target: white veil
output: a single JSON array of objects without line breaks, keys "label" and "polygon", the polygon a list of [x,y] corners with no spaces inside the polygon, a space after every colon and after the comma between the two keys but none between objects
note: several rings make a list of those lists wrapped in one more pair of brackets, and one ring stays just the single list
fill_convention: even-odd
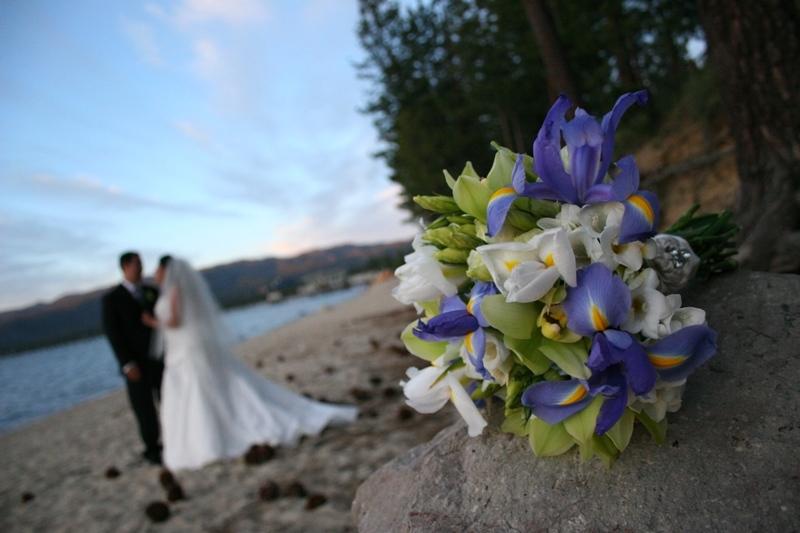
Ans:
[{"label": "white veil", "polygon": [[234,336],[223,320],[218,306],[207,284],[200,274],[189,265],[187,261],[173,257],[167,266],[163,289],[164,295],[169,298],[175,289],[179,295],[179,310],[180,318],[179,325],[173,332],[180,342],[184,342],[193,349],[195,356],[202,354],[207,358],[212,359],[229,354],[234,342]]}]

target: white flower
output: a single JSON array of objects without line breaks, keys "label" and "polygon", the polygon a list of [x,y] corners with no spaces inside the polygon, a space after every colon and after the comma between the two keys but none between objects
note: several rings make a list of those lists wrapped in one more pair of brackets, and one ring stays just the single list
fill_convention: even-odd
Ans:
[{"label": "white flower", "polygon": [[409,380],[401,383],[406,399],[406,403],[420,413],[433,413],[438,411],[450,400],[467,424],[469,436],[473,437],[481,434],[487,424],[471,398],[459,381],[460,377],[464,375],[464,368],[449,372],[442,377],[447,367],[431,366],[421,370],[413,367],[406,370]]},{"label": "white flower", "polygon": [[[513,359],[509,357],[510,353],[504,344],[502,339],[491,333],[485,332],[485,346],[483,355],[481,360],[484,368],[489,373],[496,383],[502,386],[506,385],[508,381],[508,376],[513,364]],[[467,376],[474,379],[485,379],[483,375],[474,367],[468,355],[467,347],[462,344],[461,351],[461,357],[466,364],[467,372]]]},{"label": "white flower", "polygon": [[531,302],[537,300],[546,294],[560,277],[571,286],[576,286],[576,263],[575,254],[566,231],[562,228],[553,228],[536,235],[528,243],[504,243],[485,245],[477,248],[496,285],[509,302]]},{"label": "white flower", "polygon": [[580,211],[579,216],[580,224],[584,228],[594,237],[599,237],[607,226],[620,226],[621,224],[624,212],[624,205],[619,202],[605,202],[605,203],[586,205]]},{"label": "white flower", "polygon": [[648,338],[659,339],[659,326],[662,320],[666,319],[672,312],[664,295],[656,289],[659,283],[657,273],[652,269],[648,268],[632,278],[628,283],[631,290],[631,311],[627,320],[622,325],[623,329],[631,333],[641,333]]},{"label": "white flower", "polygon": [[643,263],[643,244],[638,241],[619,245],[618,240],[623,210],[622,204],[614,202],[585,206],[581,211],[580,217],[583,228],[582,238],[586,252],[592,262],[601,262],[613,271],[620,264],[634,271],[640,270]]},{"label": "white flower", "polygon": [[562,228],[569,231],[574,230],[579,228],[581,224],[580,216],[581,208],[578,206],[570,204],[562,204],[560,212],[553,218],[542,218],[538,220],[537,225],[544,230],[556,228]]},{"label": "white flower", "polygon": [[464,279],[463,274],[460,270],[448,268],[437,261],[434,255],[437,250],[435,246],[422,243],[421,235],[417,234],[412,244],[414,252],[405,256],[405,264],[396,269],[395,276],[401,281],[392,291],[393,297],[402,303],[407,304],[436,299],[442,295],[451,296],[456,295],[458,286]]},{"label": "white flower", "polygon": [[637,411],[644,411],[653,421],[660,422],[665,417],[667,412],[676,412],[680,409],[682,401],[682,396],[685,385],[685,380],[678,382],[657,382],[655,387],[646,395],[637,397],[635,401],[631,404],[631,408]]},{"label": "white flower", "polygon": [[704,310],[693,307],[681,307],[682,302],[680,294],[673,294],[666,297],[669,310],[668,316],[661,320],[658,326],[658,333],[660,338],[667,336],[685,327],[693,325],[702,325],[706,324],[706,314]]}]

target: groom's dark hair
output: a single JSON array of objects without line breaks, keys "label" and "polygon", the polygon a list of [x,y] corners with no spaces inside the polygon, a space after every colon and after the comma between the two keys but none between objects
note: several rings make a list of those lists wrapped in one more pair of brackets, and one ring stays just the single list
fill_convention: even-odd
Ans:
[{"label": "groom's dark hair", "polygon": [[159,266],[163,268],[166,268],[169,263],[170,263],[172,259],[172,255],[163,255],[159,260]]},{"label": "groom's dark hair", "polygon": [[138,252],[132,251],[127,251],[120,255],[119,262],[121,268],[124,268],[128,264],[134,260],[139,257]]}]

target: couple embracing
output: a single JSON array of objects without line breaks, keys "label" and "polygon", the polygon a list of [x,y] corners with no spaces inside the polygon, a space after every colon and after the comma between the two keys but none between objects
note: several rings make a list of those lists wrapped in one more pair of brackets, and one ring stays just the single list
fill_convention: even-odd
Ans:
[{"label": "couple embracing", "polygon": [[162,462],[170,469],[197,468],[215,460],[239,456],[253,444],[266,442],[272,445],[293,444],[303,435],[316,435],[329,424],[350,422],[357,417],[357,408],[315,402],[263,378],[233,353],[234,340],[205,281],[185,260],[163,256],[154,275],[158,288],[142,284],[142,261],[136,252],[127,252],[119,258],[124,280],[103,297],[103,326],[125,378],[129,398],[145,447],[144,458],[155,465]]}]

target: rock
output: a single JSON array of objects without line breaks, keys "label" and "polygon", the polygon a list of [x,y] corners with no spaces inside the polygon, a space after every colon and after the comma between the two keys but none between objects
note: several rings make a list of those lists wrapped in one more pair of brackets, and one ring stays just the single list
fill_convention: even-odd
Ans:
[{"label": "rock", "polygon": [[316,493],[308,496],[305,506],[305,510],[313,510],[323,505],[327,502],[327,497],[321,494]]},{"label": "rock", "polygon": [[383,378],[379,376],[371,376],[369,379],[370,384],[375,387],[377,387],[381,385],[383,381]]},{"label": "rock", "polygon": [[167,469],[162,469],[159,473],[159,482],[163,489],[167,490],[176,484],[177,482],[172,472]]},{"label": "rock", "polygon": [[145,513],[150,520],[155,523],[165,522],[170,516],[170,511],[169,507],[165,502],[155,501],[148,504],[145,509]]},{"label": "rock", "polygon": [[800,276],[739,272],[713,280],[706,287],[694,288],[684,299],[685,304],[707,309],[709,324],[719,332],[719,354],[689,378],[681,411],[669,415],[668,442],[658,447],[638,425],[629,447],[610,470],[596,460],[582,465],[576,450],[555,458],[535,458],[525,439],[499,432],[495,415],[481,437],[470,439],[462,422],[441,431],[431,442],[421,445],[379,469],[358,488],[352,511],[360,532],[405,531],[617,531],[790,531],[800,529],[800,371]]},{"label": "rock", "polygon": [[415,412],[407,406],[403,405],[397,411],[396,416],[399,421],[406,421],[411,419],[415,416]]},{"label": "rock", "polygon": [[276,499],[280,496],[280,490],[278,485],[274,482],[268,480],[262,484],[259,488],[259,499],[262,501],[272,501]]},{"label": "rock", "polygon": [[35,498],[34,494],[30,492],[22,492],[20,500],[22,504],[27,503],[31,501]]},{"label": "rock", "polygon": [[171,503],[182,500],[185,500],[185,494],[180,484],[176,483],[168,488],[166,494],[167,501]]},{"label": "rock", "polygon": [[399,390],[397,388],[393,387],[388,387],[384,388],[383,393],[384,398],[390,399],[395,397],[399,394]]},{"label": "rock", "polygon": [[287,497],[297,498],[301,498],[306,497],[307,493],[306,489],[302,483],[298,481],[293,481],[287,485],[284,491],[284,495]]},{"label": "rock", "polygon": [[274,457],[275,451],[273,447],[268,444],[253,444],[244,455],[244,462],[248,465],[258,465],[268,461]]},{"label": "rock", "polygon": [[121,474],[119,470],[116,467],[112,466],[108,468],[107,468],[104,475],[108,479],[114,479],[120,476]]},{"label": "rock", "polygon": [[354,387],[349,390],[351,395],[356,401],[361,402],[369,401],[372,397],[372,394],[367,390],[358,387]]}]

